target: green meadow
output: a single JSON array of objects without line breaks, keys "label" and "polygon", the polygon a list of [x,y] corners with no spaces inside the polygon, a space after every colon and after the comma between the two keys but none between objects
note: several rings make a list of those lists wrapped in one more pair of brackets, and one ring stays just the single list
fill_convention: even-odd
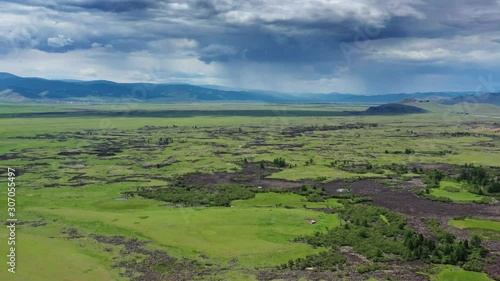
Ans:
[{"label": "green meadow", "polygon": [[[170,188],[186,175],[237,173],[243,172],[244,163],[263,163],[267,179],[321,183],[337,180],[353,181],[358,179],[393,180],[396,188],[409,178],[421,179],[411,172],[400,174],[390,170],[390,165],[439,164],[462,165],[467,162],[489,167],[499,165],[500,139],[484,128],[493,127],[496,119],[484,117],[460,115],[462,108],[427,105],[432,112],[420,115],[374,116],[345,114],[344,111],[363,111],[368,105],[228,104],[110,105],[30,105],[0,104],[0,161],[3,171],[10,167],[21,172],[16,176],[17,250],[17,272],[14,276],[4,270],[0,272],[0,280],[130,280],[124,273],[124,267],[112,266],[124,259],[143,260],[145,256],[133,251],[128,258],[122,252],[125,246],[98,242],[92,235],[119,236],[145,242],[144,249],[164,251],[180,260],[184,258],[197,261],[207,268],[218,267],[218,280],[256,280],[256,270],[272,269],[289,261],[325,252],[326,248],[293,241],[296,237],[324,233],[340,224],[339,215],[317,211],[322,208],[341,210],[344,206],[335,198],[309,202],[307,197],[294,193],[257,192],[254,198],[232,201],[229,207],[186,206],[124,194],[141,190]],[[462,188],[455,182],[443,181],[442,186],[431,190],[433,196],[449,198],[457,202],[471,202],[484,198],[463,189],[455,192],[445,191],[446,187]],[[438,281],[487,280],[483,274],[446,269],[438,275]],[[450,221],[450,225],[463,229],[500,230],[496,223],[472,219]],[[4,258],[9,250],[3,241],[9,236],[8,230],[4,226],[0,231],[1,242],[0,253]],[[279,169],[271,166],[275,158],[285,158],[286,166]],[[464,136],[451,134],[457,132],[476,132],[479,122],[481,133]],[[7,188],[0,188],[0,201],[6,202]],[[7,212],[1,211],[0,219],[7,220]],[[381,216],[381,221],[389,224],[388,217]],[[98,116],[82,110],[98,111]],[[135,114],[125,114],[126,110],[136,110]],[[186,110],[201,110],[201,115]],[[413,153],[405,154],[405,149],[413,149]],[[45,116],[43,112],[51,112],[56,115]],[[484,114],[495,111],[488,107]],[[239,117],[233,111],[243,111]],[[172,142],[164,144],[168,137]]]},{"label": "green meadow", "polygon": [[327,208],[342,207],[343,205],[339,203],[337,199],[328,199],[323,202],[308,202],[306,197],[297,194],[289,193],[278,193],[270,192],[268,193],[260,193],[256,194],[255,198],[246,200],[236,200],[232,202],[232,205],[237,208],[247,207],[286,207],[286,206],[298,208],[304,207],[309,208]]},{"label": "green meadow", "polygon": [[496,232],[500,232],[500,221],[486,220],[470,218],[465,218],[467,219],[459,220],[451,220],[449,223],[451,226],[462,229],[469,229],[474,230],[472,229],[487,230]]},{"label": "green meadow", "polygon": [[[295,209],[279,208],[272,206],[255,206],[260,203],[264,205],[269,198],[234,202],[234,208],[177,208],[160,206],[159,202],[138,198],[132,198],[128,200],[115,200],[126,187],[115,184],[106,187],[96,185],[81,189],[59,188],[32,190],[19,187],[17,197],[21,199],[19,216],[21,220],[30,221],[42,219],[47,225],[36,227],[29,224],[18,226],[19,260],[20,266],[14,280],[32,280],[31,276],[41,269],[41,273],[34,280],[44,280],[60,266],[65,266],[58,280],[67,279],[76,274],[83,280],[104,280],[119,279],[119,271],[111,269],[109,265],[117,251],[105,252],[105,247],[87,236],[91,234],[106,235],[120,235],[137,238],[144,241],[149,241],[148,248],[165,250],[174,256],[199,259],[200,255],[208,256],[211,262],[227,264],[234,258],[238,261],[239,266],[251,268],[257,266],[272,266],[286,262],[292,258],[298,258],[313,254],[323,250],[319,248],[315,249],[305,244],[290,242],[295,237],[325,231],[340,224],[336,216],[299,208]],[[274,194],[273,199],[288,204],[299,204],[301,199],[287,194]],[[68,228],[75,228],[86,238],[68,239],[60,231]],[[338,205],[335,200],[323,203],[305,203],[315,207]],[[29,264],[36,263],[37,267],[26,269],[22,268],[23,263]],[[6,228],[1,228],[2,238],[7,235]],[[311,219],[317,220],[315,225],[306,222]],[[1,276],[9,277],[2,271]]]},{"label": "green meadow", "polygon": [[448,198],[455,202],[469,202],[480,201],[485,197],[480,195],[469,192],[463,186],[461,183],[450,181],[441,181],[439,188],[432,188],[430,194],[437,197],[441,197]]},{"label": "green meadow", "polygon": [[447,266],[443,266],[441,271],[436,275],[431,277],[431,281],[473,281],[471,280],[478,281],[490,281],[493,279],[488,278],[487,274],[482,273],[467,271],[455,267]]}]

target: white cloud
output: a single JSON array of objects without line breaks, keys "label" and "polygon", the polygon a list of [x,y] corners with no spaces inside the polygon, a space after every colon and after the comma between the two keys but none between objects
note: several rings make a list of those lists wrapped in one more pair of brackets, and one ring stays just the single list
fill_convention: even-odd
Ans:
[{"label": "white cloud", "polygon": [[[74,50],[63,53],[50,53],[33,49],[21,49],[15,52],[0,56],[0,72],[9,72],[23,76],[30,76],[59,79],[80,79],[84,80],[99,79],[121,82],[146,82],[163,83],[178,82],[203,84],[221,82],[218,77],[220,65],[216,64],[207,65],[194,57],[184,57],[170,58],[162,54],[156,54],[143,51],[127,53],[108,48],[94,48],[86,50]],[[180,79],[171,80],[171,73],[186,73],[186,79]],[[189,75],[196,77],[190,80]]]},{"label": "white cloud", "polygon": [[348,0],[312,0],[308,1],[298,0],[288,0],[285,5],[282,0],[269,0],[263,1],[252,0],[248,1],[236,1],[230,6],[224,1],[214,1],[215,9],[222,10],[220,17],[229,23],[242,24],[252,24],[258,22],[262,22],[267,23],[289,21],[306,22],[326,22],[337,23],[354,19],[361,23],[370,24],[380,26],[393,15],[400,16],[409,16],[419,18],[424,18],[424,15],[414,7],[423,4],[423,1],[398,0],[387,1],[367,0],[360,0],[356,1]]},{"label": "white cloud", "polygon": [[95,69],[90,67],[88,68],[84,68],[80,70],[80,74],[84,76],[91,77],[98,77],[98,75]]},{"label": "white cloud", "polygon": [[73,42],[74,41],[70,38],[66,37],[63,35],[60,34],[56,37],[52,37],[47,39],[47,43],[50,47],[59,48],[60,48],[71,45]]},{"label": "white cloud", "polygon": [[424,62],[431,63],[445,63],[457,65],[458,64],[473,63],[480,64],[484,66],[495,65],[500,57],[500,50],[497,44],[494,40],[485,40],[485,37],[491,39],[500,37],[500,33],[493,33],[486,36],[471,35],[469,36],[458,36],[447,38],[422,38],[398,39],[376,40],[371,42],[366,49],[362,51],[366,58],[377,61],[394,62],[411,62],[420,63]]}]

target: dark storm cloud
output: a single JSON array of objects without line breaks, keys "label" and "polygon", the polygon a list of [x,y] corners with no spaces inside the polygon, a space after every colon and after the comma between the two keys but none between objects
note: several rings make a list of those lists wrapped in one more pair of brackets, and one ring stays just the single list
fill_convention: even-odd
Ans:
[{"label": "dark storm cloud", "polygon": [[[76,11],[80,9],[85,10],[97,10],[105,12],[111,12],[116,13],[142,10],[156,7],[159,1],[149,0],[108,0],[104,1],[94,0],[49,0],[45,1],[41,0],[28,0],[22,2],[23,4],[38,7],[44,7],[56,10],[65,11],[70,11],[68,10]],[[21,1],[8,0],[3,2],[19,3]]]},{"label": "dark storm cloud", "polygon": [[79,7],[85,9],[94,9],[106,12],[112,12],[116,13],[133,11],[142,10],[149,8],[153,8],[157,6],[157,1],[151,0],[125,0],[127,1],[119,0],[111,0],[103,1],[96,0],[92,1],[70,1],[65,4],[69,6]]},{"label": "dark storm cloud", "polygon": [[[496,72],[497,68],[486,63],[498,57],[500,12],[499,1],[491,0],[404,0],[312,1],[290,0],[285,2],[278,0],[194,0],[190,1],[118,0],[105,1],[89,0],[29,0],[21,2],[6,0],[0,9],[4,16],[0,21],[0,54],[8,53],[12,49],[34,49],[49,53],[86,52],[105,51],[95,46],[107,46],[106,50],[125,55],[144,51],[154,57],[169,59],[191,58],[213,66],[230,77],[236,69],[275,72],[280,70],[283,77],[302,77],[306,80],[346,77],[361,79],[368,84],[378,78],[377,69],[391,67],[409,75],[422,75],[427,69],[431,74],[438,64],[441,71],[452,73],[467,66],[473,71],[480,70]],[[384,90],[383,86],[373,82],[377,89]],[[200,73],[193,73],[192,77],[202,77]]]}]

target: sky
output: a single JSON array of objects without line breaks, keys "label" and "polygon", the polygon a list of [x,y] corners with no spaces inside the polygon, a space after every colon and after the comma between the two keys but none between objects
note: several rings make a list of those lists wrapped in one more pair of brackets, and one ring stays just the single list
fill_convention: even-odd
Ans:
[{"label": "sky", "polygon": [[500,91],[500,0],[227,0],[185,1],[165,0],[44,0],[0,1],[0,71],[25,76],[55,79],[106,80],[121,82],[183,83],[199,85],[217,85],[234,88],[299,93],[327,93],[334,92],[362,94],[438,91]]}]

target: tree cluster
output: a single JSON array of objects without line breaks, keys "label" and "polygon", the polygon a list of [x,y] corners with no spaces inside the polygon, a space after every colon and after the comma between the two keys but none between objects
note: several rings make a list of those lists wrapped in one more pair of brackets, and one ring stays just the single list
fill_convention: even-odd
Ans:
[{"label": "tree cluster", "polygon": [[388,261],[397,259],[420,260],[430,263],[449,264],[462,266],[465,270],[481,271],[486,251],[481,245],[481,239],[477,236],[473,236],[471,240],[459,241],[451,234],[442,229],[437,221],[431,219],[428,223],[429,228],[437,238],[437,242],[427,238],[406,226],[406,220],[400,214],[378,207],[358,204],[354,205],[347,205],[339,214],[344,222],[342,226],[331,229],[325,233],[316,233],[312,235],[297,238],[293,241],[305,243],[318,247],[326,247],[331,249],[319,255],[310,256],[305,259],[291,261],[283,268],[303,268],[309,266],[327,269],[336,268],[342,260],[331,252],[339,246],[351,246],[356,252],[365,256],[373,261]]},{"label": "tree cluster", "polygon": [[473,271],[482,271],[483,258],[484,258],[487,252],[481,245],[481,239],[477,236],[473,236],[470,242],[468,240],[462,241],[456,241],[454,237],[450,240],[449,240],[451,236],[444,236],[438,245],[433,240],[426,238],[421,234],[418,234],[412,231],[407,231],[405,234],[404,244],[407,249],[405,256],[406,259],[411,260],[421,260],[427,262],[441,264],[449,264],[461,266],[465,269]]},{"label": "tree cluster", "polygon": [[298,193],[298,194],[306,197],[308,202],[323,202],[325,199],[326,193],[324,189],[325,188],[318,188],[315,186],[310,186],[302,185],[300,189]]},{"label": "tree cluster", "polygon": [[241,200],[253,198],[255,197],[255,191],[246,186],[233,184],[227,184],[225,185],[219,185],[215,187],[211,187],[207,186],[203,187],[185,186],[178,186],[169,188],[165,188],[153,190],[142,190],[138,192],[139,195],[147,198],[159,200],[175,204],[181,204],[185,206],[223,206],[230,207],[231,201],[241,199]]},{"label": "tree cluster", "polygon": [[464,181],[472,185],[475,190],[472,190],[478,193],[482,193],[482,188],[486,188],[487,192],[492,193],[500,193],[500,183],[498,180],[498,176],[492,175],[487,172],[483,167],[476,167],[472,164],[465,164],[460,170],[459,175],[457,179],[459,181]]},{"label": "tree cluster", "polygon": [[440,185],[440,181],[444,179],[446,175],[443,171],[437,170],[430,170],[432,171],[428,171],[423,179],[423,181],[427,186],[429,188],[438,188]]},{"label": "tree cluster", "polygon": [[[403,235],[406,223],[405,219],[400,215],[383,208],[366,205],[347,205],[340,215],[344,222],[343,226],[334,228],[325,233],[316,233],[315,235],[296,238],[295,241],[310,244],[317,247],[325,247],[334,248],[340,246],[352,246],[355,251],[367,257],[376,261],[382,261],[389,260],[391,255],[403,255],[405,250],[403,243],[396,238]],[[385,217],[389,223],[385,222],[381,215]]]}]

